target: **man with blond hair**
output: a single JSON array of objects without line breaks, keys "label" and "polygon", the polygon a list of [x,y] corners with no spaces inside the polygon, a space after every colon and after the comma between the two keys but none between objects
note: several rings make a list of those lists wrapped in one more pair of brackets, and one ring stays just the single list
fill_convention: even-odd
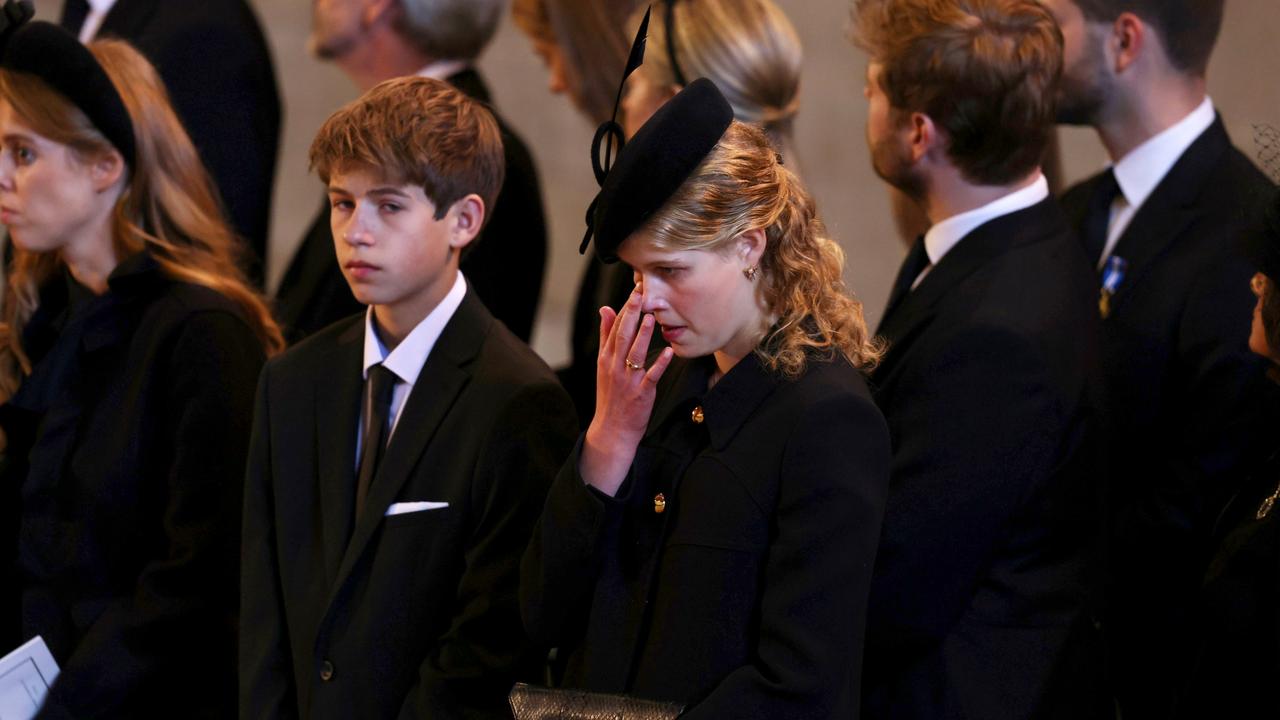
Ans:
[{"label": "man with blond hair", "polygon": [[490,111],[439,80],[403,77],[380,84],[327,120],[311,147],[311,164],[327,187],[335,253],[352,293],[369,310],[329,327],[269,362],[260,379],[245,494],[240,651],[241,718],[502,718],[511,684],[539,668],[541,658],[525,638],[517,606],[518,567],[552,478],[568,454],[577,428],[571,403],[546,365],[487,311],[459,265],[460,255],[482,230],[503,177],[500,133]]},{"label": "man with blond hair", "polygon": [[1091,671],[1097,667],[1100,645],[1087,608],[1088,520],[1093,514],[1096,309],[1086,294],[1094,274],[1050,194],[1039,164],[1051,132],[1063,41],[1051,15],[1035,0],[861,0],[855,4],[855,40],[869,55],[865,94],[869,103],[867,137],[876,173],[918,203],[931,224],[901,268],[879,330],[890,348],[871,378],[876,398],[888,421],[893,447],[890,494],[870,593],[862,718],[893,720],[964,718],[977,720],[1088,719],[1105,712]]},{"label": "man with blond hair", "polygon": [[[389,78],[419,75],[443,80],[494,110],[489,90],[474,64],[495,34],[506,0],[314,0],[310,47],[313,54],[340,67],[363,92]],[[547,239],[540,185],[534,161],[524,142],[495,112],[502,135],[506,176],[484,233],[462,259],[462,269],[489,310],[523,341],[530,341],[540,299],[547,252]],[[285,272],[277,292],[279,318],[290,340],[296,340],[360,309],[337,270],[328,233],[328,205],[323,206]]]}]

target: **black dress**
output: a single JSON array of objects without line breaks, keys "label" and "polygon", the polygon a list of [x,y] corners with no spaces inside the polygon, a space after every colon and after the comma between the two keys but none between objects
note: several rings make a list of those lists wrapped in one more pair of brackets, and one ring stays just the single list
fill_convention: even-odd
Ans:
[{"label": "black dress", "polygon": [[0,414],[10,445],[4,484],[20,486],[21,519],[18,560],[22,639],[42,635],[62,670],[39,717],[231,717],[235,711],[235,642],[239,515],[256,377],[265,358],[260,343],[232,301],[209,289],[169,279],[150,256],[139,253],[116,267],[105,294],[97,296],[61,277],[44,288],[41,306],[23,334],[35,368]]},{"label": "black dress", "polygon": [[687,703],[686,718],[846,718],[857,716],[865,614],[871,573],[888,486],[889,442],[884,420],[871,401],[862,376],[844,360],[813,359],[802,377],[790,381],[766,370],[755,355],[748,355],[708,391],[713,359],[675,360],[664,375],[649,426],[627,479],[614,498],[587,487],[577,470],[581,448],[572,455],[556,479],[522,567],[521,606],[530,635],[568,657],[564,686]]},{"label": "black dress", "polygon": [[1180,703],[1178,717],[1188,720],[1204,718],[1252,718],[1273,717],[1280,711],[1275,692],[1280,682],[1280,499],[1275,498],[1280,482],[1280,453],[1264,465],[1227,507],[1218,523],[1217,550],[1209,567],[1201,593],[1198,616],[1199,644],[1186,694]]}]

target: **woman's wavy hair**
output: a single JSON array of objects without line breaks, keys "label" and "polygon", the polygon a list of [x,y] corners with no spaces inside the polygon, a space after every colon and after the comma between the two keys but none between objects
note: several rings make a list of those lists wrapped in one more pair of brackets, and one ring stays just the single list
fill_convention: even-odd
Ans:
[{"label": "woman's wavy hair", "polygon": [[[795,167],[792,134],[793,121],[798,109],[803,50],[798,34],[784,12],[771,0],[667,0],[653,3],[644,64],[637,70],[657,86],[666,87],[679,83],[671,64],[670,37],[666,22],[669,12],[675,29],[675,60],[687,83],[701,76],[712,80],[732,106],[736,119],[761,125],[777,149],[783,153],[788,163]],[[639,26],[638,14],[631,24]]]},{"label": "woman's wavy hair", "polygon": [[[115,85],[132,120],[137,143],[136,160],[112,215],[112,236],[117,257],[125,258],[146,248],[168,277],[213,289],[235,302],[269,355],[281,350],[285,344],[265,302],[248,284],[238,262],[242,244],[225,221],[214,186],[186,132],[171,107],[166,90],[154,68],[133,47],[121,41],[103,40],[91,43],[88,47]],[[87,162],[114,148],[78,107],[34,75],[0,69],[0,96],[34,132],[70,148],[75,156]],[[11,396],[32,366],[21,344],[23,330],[38,307],[40,288],[63,269],[61,253],[30,253],[15,247],[0,318],[0,401]]]},{"label": "woman's wavy hair", "polygon": [[842,278],[844,253],[828,236],[811,197],[794,173],[782,165],[766,134],[757,126],[735,120],[702,164],[642,230],[659,249],[727,251],[737,237],[750,230],[764,229],[767,241],[760,265],[759,293],[777,322],[755,352],[765,366],[793,379],[803,373],[811,356],[829,357],[840,354],[855,367],[865,371],[873,369],[883,353],[883,341],[872,337],[865,323],[862,304],[848,293]]}]

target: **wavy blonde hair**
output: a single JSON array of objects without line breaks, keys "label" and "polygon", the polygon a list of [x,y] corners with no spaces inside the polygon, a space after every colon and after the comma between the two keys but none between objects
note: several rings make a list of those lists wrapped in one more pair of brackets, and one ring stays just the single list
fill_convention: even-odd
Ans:
[{"label": "wavy blonde hair", "polygon": [[642,230],[658,249],[726,251],[742,233],[762,228],[768,240],[759,264],[760,274],[759,291],[769,312],[776,316],[776,324],[755,352],[766,367],[793,378],[803,373],[811,356],[832,357],[837,353],[864,372],[873,369],[884,351],[883,341],[872,337],[866,326],[862,304],[848,293],[842,278],[844,259],[843,250],[828,236],[811,197],[794,173],[784,167],[763,131],[755,125],[734,121],[707,158]]},{"label": "wavy blonde hair", "polygon": [[[736,119],[761,125],[777,149],[784,154],[788,163],[795,166],[792,126],[798,109],[803,48],[798,34],[784,12],[771,0],[675,0],[671,10],[675,27],[675,57],[687,83],[701,76],[712,80],[731,105]],[[668,87],[678,83],[670,59],[670,38],[666,22],[668,7],[672,0],[652,4],[645,60],[637,72],[642,73],[656,86]],[[638,26],[641,15],[635,15],[632,26]]]},{"label": "wavy blonde hair", "polygon": [[[88,46],[121,95],[132,122],[136,139],[136,161],[112,215],[112,238],[117,257],[125,258],[146,248],[168,277],[215,290],[235,302],[269,355],[281,350],[285,344],[265,302],[248,284],[238,262],[242,246],[225,221],[215,189],[193,145],[171,107],[166,90],[153,67],[133,47],[121,41],[102,40]],[[0,69],[0,96],[35,133],[70,148],[74,155],[86,162],[114,148],[82,111],[36,76]],[[38,307],[40,288],[64,268],[60,253],[31,253],[15,248],[0,318],[0,401],[10,398],[32,366],[20,342],[25,327]]]}]

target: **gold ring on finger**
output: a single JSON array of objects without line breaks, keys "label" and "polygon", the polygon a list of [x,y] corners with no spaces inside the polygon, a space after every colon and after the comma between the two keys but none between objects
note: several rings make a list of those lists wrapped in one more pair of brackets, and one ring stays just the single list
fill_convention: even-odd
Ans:
[{"label": "gold ring on finger", "polygon": [[628,358],[624,360],[626,368],[633,370],[644,370],[643,364],[635,363]]}]

